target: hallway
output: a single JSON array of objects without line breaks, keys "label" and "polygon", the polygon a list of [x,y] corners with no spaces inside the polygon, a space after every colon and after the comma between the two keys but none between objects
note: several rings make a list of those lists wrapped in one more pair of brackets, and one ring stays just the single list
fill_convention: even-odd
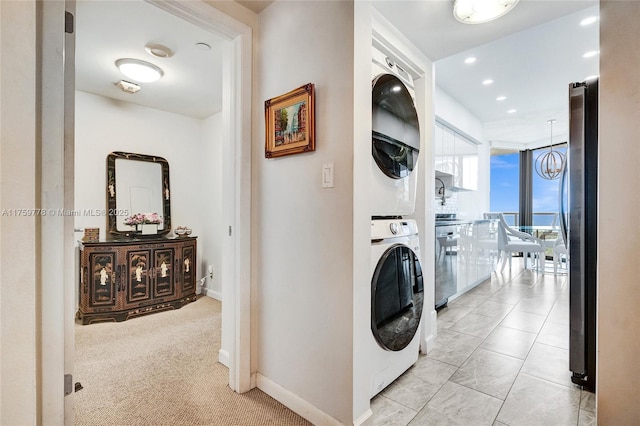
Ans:
[{"label": "hallway", "polygon": [[522,259],[513,258],[513,271],[493,273],[491,279],[450,303],[438,313],[438,333],[433,350],[427,356],[421,355],[417,363],[372,401],[375,425],[546,425],[595,425],[595,394],[580,389],[571,383],[568,364],[569,316],[569,295],[566,275],[540,274],[522,268]]}]

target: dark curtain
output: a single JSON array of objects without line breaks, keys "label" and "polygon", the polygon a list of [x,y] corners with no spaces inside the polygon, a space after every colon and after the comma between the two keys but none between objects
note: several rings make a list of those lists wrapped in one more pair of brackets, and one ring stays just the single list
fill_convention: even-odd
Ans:
[{"label": "dark curtain", "polygon": [[533,189],[532,174],[532,160],[533,152],[530,150],[520,151],[519,161],[520,165],[519,194],[519,226],[532,226],[533,218],[532,193]]}]

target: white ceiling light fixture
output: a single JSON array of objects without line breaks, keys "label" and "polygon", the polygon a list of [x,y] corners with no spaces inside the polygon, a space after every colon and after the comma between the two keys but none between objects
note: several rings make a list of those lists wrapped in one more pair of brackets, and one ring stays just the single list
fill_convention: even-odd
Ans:
[{"label": "white ceiling light fixture", "polygon": [[479,24],[488,22],[498,18],[504,15],[510,11],[518,4],[519,0],[455,0],[453,10],[454,17],[459,21],[466,24]]},{"label": "white ceiling light fixture", "polygon": [[599,51],[590,51],[585,53],[581,56],[584,58],[590,58],[595,56],[599,54]]},{"label": "white ceiling light fixture", "polygon": [[494,81],[491,79],[487,79],[482,82],[483,85],[489,85],[493,83]]},{"label": "white ceiling light fixture", "polygon": [[134,94],[138,92],[141,88],[139,85],[134,83],[123,80],[121,80],[118,82],[114,84],[121,89],[123,91],[130,94]]},{"label": "white ceiling light fixture", "polygon": [[164,74],[163,70],[157,66],[148,62],[136,59],[126,58],[116,60],[115,64],[122,73],[129,78],[138,82],[142,82],[144,83],[158,81]]},{"label": "white ceiling light fixture", "polygon": [[496,101],[503,101],[507,99],[506,96],[498,96],[496,99]]},{"label": "white ceiling light fixture", "polygon": [[151,55],[155,57],[162,58],[168,58],[173,56],[172,50],[165,46],[160,44],[147,44],[144,49]]},{"label": "white ceiling light fixture", "polygon": [[469,57],[464,60],[464,62],[467,64],[471,64],[476,62],[476,58],[474,57]]},{"label": "white ceiling light fixture", "polygon": [[511,109],[507,111],[507,113],[512,114],[516,113],[518,111],[515,109]]},{"label": "white ceiling light fixture", "polygon": [[596,16],[590,16],[592,17],[588,17],[582,20],[580,23],[581,26],[586,26],[590,25],[594,23],[598,20],[598,17]]}]

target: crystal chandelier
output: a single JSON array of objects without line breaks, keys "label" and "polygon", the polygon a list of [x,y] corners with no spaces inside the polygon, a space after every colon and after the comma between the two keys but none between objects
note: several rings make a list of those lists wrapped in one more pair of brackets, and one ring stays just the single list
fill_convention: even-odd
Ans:
[{"label": "crystal chandelier", "polygon": [[560,175],[565,159],[565,155],[558,151],[553,151],[553,124],[556,120],[552,119],[547,121],[550,125],[551,130],[549,151],[544,152],[537,157],[535,163],[535,169],[537,174],[544,179],[551,180],[557,179]]}]

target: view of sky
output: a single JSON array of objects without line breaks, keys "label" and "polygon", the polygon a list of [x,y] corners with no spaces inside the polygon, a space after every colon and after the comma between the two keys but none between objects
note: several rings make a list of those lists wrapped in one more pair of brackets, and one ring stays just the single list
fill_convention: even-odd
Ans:
[{"label": "view of sky", "polygon": [[[490,210],[496,212],[518,212],[519,196],[519,152],[503,155],[495,155],[491,157]],[[551,225],[553,216],[536,216],[535,213],[554,213],[559,211],[558,203],[559,189],[559,179],[549,180],[544,179],[534,172],[533,177],[533,199],[534,225]],[[539,155],[549,148],[543,150],[536,150],[533,154],[533,161]],[[564,153],[567,149],[558,149]]]}]

